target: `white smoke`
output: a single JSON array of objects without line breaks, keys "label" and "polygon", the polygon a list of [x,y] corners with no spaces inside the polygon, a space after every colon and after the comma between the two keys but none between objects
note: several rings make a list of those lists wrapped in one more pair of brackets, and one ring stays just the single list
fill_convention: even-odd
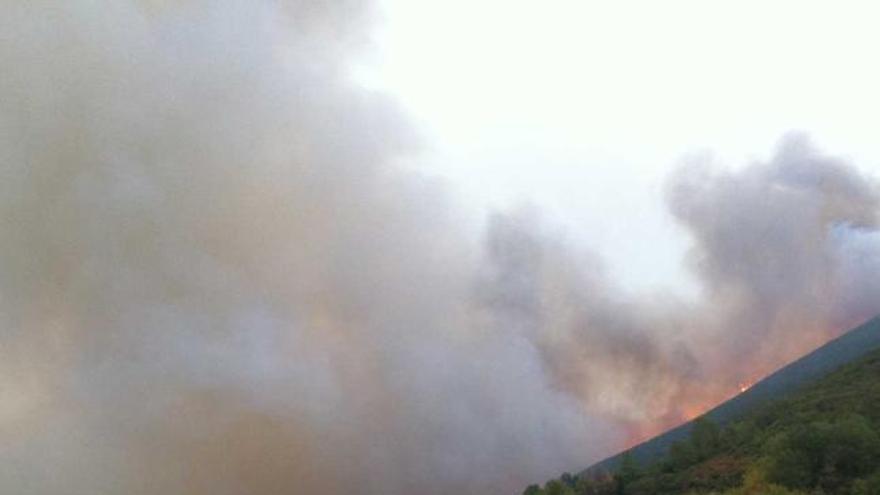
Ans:
[{"label": "white smoke", "polygon": [[213,1],[165,3],[7,2],[2,5],[0,60],[7,69],[0,80],[3,180],[0,196],[2,357],[4,405],[0,414],[0,486],[6,492],[27,493],[481,493],[515,489],[528,480],[551,475],[559,465],[574,465],[610,446],[609,436],[588,434],[595,424],[572,398],[549,387],[539,357],[527,340],[508,339],[492,328],[479,329],[470,300],[479,240],[465,237],[439,186],[388,164],[411,145],[412,135],[386,98],[358,89],[346,80],[343,56],[363,39],[357,30],[369,13],[355,2],[335,4]]},{"label": "white smoke", "polygon": [[695,165],[683,170],[670,185],[670,208],[696,241],[691,261],[705,288],[705,299],[689,304],[661,294],[639,298],[619,290],[599,260],[548,228],[536,212],[497,214],[491,219],[484,239],[469,236],[442,186],[393,164],[415,148],[416,137],[389,99],[353,86],[346,77],[347,58],[365,42],[370,10],[359,2],[191,1],[53,2],[0,2],[0,274],[0,488],[11,493],[239,494],[310,493],[508,493],[563,470],[581,467],[622,443],[616,425],[648,431],[681,419],[684,408],[716,400],[748,369],[768,371],[879,309],[875,184],[844,163],[821,156],[802,144],[786,145],[771,162],[732,172]]}]

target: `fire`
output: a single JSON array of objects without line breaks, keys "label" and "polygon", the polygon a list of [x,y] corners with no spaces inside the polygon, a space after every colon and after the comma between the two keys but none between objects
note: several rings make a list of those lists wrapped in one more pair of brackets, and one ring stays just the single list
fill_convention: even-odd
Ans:
[{"label": "fire", "polygon": [[710,408],[704,404],[695,405],[687,406],[683,409],[682,414],[686,421],[690,421],[696,418],[702,414]]},{"label": "fire", "polygon": [[626,438],[623,443],[625,449],[631,448],[669,429],[684,423],[694,420],[721,403],[749,390],[761,378],[755,378],[736,382],[735,392],[729,388],[730,382],[725,386],[688,397],[689,400],[684,400],[666,414],[660,417],[639,421],[626,421],[621,424],[626,432]]}]

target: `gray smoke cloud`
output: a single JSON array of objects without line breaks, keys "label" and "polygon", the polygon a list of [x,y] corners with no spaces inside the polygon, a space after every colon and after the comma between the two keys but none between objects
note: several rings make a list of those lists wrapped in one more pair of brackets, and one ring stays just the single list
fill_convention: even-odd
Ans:
[{"label": "gray smoke cloud", "polygon": [[417,149],[417,138],[390,100],[347,81],[346,60],[365,43],[371,10],[360,2],[124,1],[0,2],[0,233],[0,489],[26,494],[509,493],[566,469],[577,469],[622,445],[624,437],[654,432],[727,395],[738,380],[759,376],[880,309],[876,185],[847,164],[821,155],[797,139],[784,144],[774,159],[732,172],[700,162],[683,167],[670,181],[669,208],[695,240],[689,260],[705,291],[697,302],[677,300],[667,294],[633,295],[620,290],[598,260],[529,209],[493,215],[483,237],[469,234],[443,186],[398,166],[395,159]]},{"label": "gray smoke cloud", "polygon": [[[736,173],[684,171],[675,179],[669,194],[672,212],[694,234],[696,245],[691,262],[716,310],[724,312],[724,347],[738,360],[761,346],[768,352],[774,352],[790,343],[792,328],[798,328],[799,338],[816,341],[815,331],[823,341],[831,328],[841,330],[880,311],[880,304],[865,304],[856,312],[852,300],[879,301],[876,292],[859,295],[862,289],[845,284],[854,279],[847,271],[869,274],[873,268],[869,263],[857,269],[843,265],[862,261],[843,253],[849,244],[866,242],[877,227],[878,190],[874,181],[862,175],[846,162],[817,153],[804,137],[794,135],[783,140],[774,158],[768,164],[757,164]],[[733,325],[744,329],[734,333]]]},{"label": "gray smoke cloud", "polygon": [[692,417],[737,392],[740,385],[752,382],[880,312],[880,233],[876,219],[880,197],[876,182],[844,161],[818,153],[804,136],[792,135],[782,140],[774,157],[768,161],[730,170],[703,156],[688,158],[669,179],[667,199],[670,211],[694,241],[686,261],[701,285],[701,296],[693,302],[666,293],[637,295],[621,292],[594,254],[584,253],[561,235],[539,231],[532,211],[497,216],[489,227],[488,307],[505,328],[526,332],[539,350],[556,386],[580,398],[590,412],[622,422],[633,442]]},{"label": "gray smoke cloud", "polygon": [[12,493],[238,494],[303,493],[499,493],[551,474],[561,465],[575,465],[612,445],[612,435],[590,433],[600,422],[585,415],[579,402],[550,386],[533,346],[479,325],[470,299],[480,240],[465,236],[441,186],[392,165],[393,158],[412,149],[415,137],[386,98],[358,89],[346,80],[345,57],[366,39],[361,29],[371,13],[358,2],[63,2],[3,2],[0,92],[0,157],[3,175],[0,197],[0,316],[2,320],[0,435],[0,489]]}]

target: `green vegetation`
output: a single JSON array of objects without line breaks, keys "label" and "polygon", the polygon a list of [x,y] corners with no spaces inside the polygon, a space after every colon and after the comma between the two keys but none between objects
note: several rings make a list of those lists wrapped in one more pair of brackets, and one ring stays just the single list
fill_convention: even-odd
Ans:
[{"label": "green vegetation", "polygon": [[[744,417],[764,404],[779,399],[797,391],[849,363],[856,362],[874,351],[880,349],[880,315],[786,366],[762,380],[743,393],[738,395],[706,413],[705,417],[720,425],[725,425]],[[672,445],[678,441],[686,445],[691,433],[692,423],[685,423],[645,442],[627,451],[637,463],[644,465],[653,464],[668,454]],[[618,468],[622,459],[622,453],[608,458],[586,469],[587,474],[614,471]]]},{"label": "green vegetation", "polygon": [[845,366],[783,399],[758,407],[722,428],[705,418],[695,421],[687,438],[672,445],[666,454],[651,462],[640,465],[625,453],[613,473],[575,476],[567,474],[540,487],[532,484],[524,493],[528,495],[652,495],[656,494],[781,495],[880,495],[880,355],[879,351]]}]

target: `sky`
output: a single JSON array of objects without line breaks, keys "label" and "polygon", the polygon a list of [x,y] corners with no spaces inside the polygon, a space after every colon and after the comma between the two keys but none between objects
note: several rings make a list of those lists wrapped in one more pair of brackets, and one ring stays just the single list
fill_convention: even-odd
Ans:
[{"label": "sky", "polygon": [[871,2],[740,1],[601,2],[558,0],[545,2],[478,0],[383,0],[375,33],[376,47],[355,69],[364,84],[392,93],[418,125],[426,142],[425,151],[413,159],[414,166],[449,179],[472,208],[491,208],[526,202],[537,205],[572,235],[603,255],[623,285],[637,291],[664,289],[693,294],[693,281],[680,262],[690,241],[663,207],[667,175],[687,156],[706,153],[733,169],[770,155],[779,138],[792,131],[805,132],[828,153],[848,157],[867,173],[880,174],[880,142],[876,138],[880,108],[880,68],[873,62],[880,37],[872,23],[878,8]]},{"label": "sky", "polygon": [[236,495],[313,494],[507,494],[591,463],[699,414],[756,380],[880,312],[880,193],[872,121],[878,111],[868,7],[836,2],[833,11],[803,3],[689,3],[477,2],[239,0],[0,1],[0,196],[0,491],[17,494]]}]

